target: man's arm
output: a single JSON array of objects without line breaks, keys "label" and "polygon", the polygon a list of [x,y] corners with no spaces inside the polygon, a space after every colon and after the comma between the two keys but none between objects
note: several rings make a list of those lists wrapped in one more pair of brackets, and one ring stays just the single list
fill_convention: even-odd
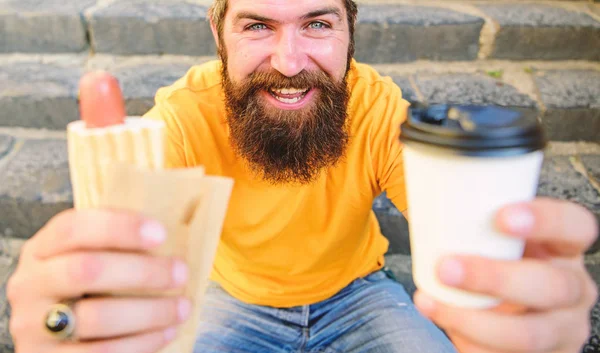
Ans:
[{"label": "man's arm", "polygon": [[372,132],[372,144],[373,148],[372,152],[373,164],[379,186],[382,191],[386,191],[387,196],[401,213],[408,219],[407,204],[405,188],[404,173],[402,153],[403,147],[399,139],[401,123],[405,121],[410,103],[403,99],[400,88],[394,84],[390,82],[391,88],[386,96],[382,97],[375,103],[378,107],[375,111],[380,114],[380,118],[374,120]]}]

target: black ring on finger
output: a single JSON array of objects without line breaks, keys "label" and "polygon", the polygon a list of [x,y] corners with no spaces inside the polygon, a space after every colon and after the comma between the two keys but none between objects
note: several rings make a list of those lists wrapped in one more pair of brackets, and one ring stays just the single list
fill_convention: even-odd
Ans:
[{"label": "black ring on finger", "polygon": [[75,326],[76,322],[74,313],[72,308],[73,308],[74,301],[67,301],[69,302],[64,302],[53,304],[47,313],[44,321],[44,325],[48,333],[55,338],[61,341],[67,340],[72,341],[74,340]]}]

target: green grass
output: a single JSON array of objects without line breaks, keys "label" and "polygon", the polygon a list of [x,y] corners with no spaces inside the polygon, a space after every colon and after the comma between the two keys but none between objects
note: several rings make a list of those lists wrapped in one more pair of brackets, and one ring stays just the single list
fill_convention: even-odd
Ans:
[{"label": "green grass", "polygon": [[496,79],[501,79],[503,75],[503,70],[493,70],[491,71],[487,71],[487,75]]}]

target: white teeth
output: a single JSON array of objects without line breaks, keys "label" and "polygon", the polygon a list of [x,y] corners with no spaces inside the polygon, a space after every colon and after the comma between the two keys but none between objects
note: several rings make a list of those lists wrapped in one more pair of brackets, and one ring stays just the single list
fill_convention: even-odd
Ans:
[{"label": "white teeth", "polygon": [[[274,98],[283,103],[288,104],[293,104],[298,102],[304,98],[309,89],[308,88],[304,89],[290,88],[279,88],[277,89],[271,89],[271,94]],[[298,97],[290,98],[279,96],[282,95],[295,95],[300,94]]]},{"label": "white teeth", "polygon": [[287,89],[289,88],[285,88],[281,89],[273,89],[274,92],[281,94],[292,94],[303,93],[307,91],[309,89],[301,89],[293,88]]},{"label": "white teeth", "polygon": [[274,97],[279,101],[287,104],[291,104],[296,103],[301,100],[301,97],[291,98],[284,98],[277,96]]}]

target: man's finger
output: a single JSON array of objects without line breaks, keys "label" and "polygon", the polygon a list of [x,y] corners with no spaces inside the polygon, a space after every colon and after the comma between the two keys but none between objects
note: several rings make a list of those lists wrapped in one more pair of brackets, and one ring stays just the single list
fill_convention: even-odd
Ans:
[{"label": "man's finger", "polygon": [[446,331],[453,344],[459,352],[476,353],[498,353],[498,351],[491,348],[486,347],[479,345],[468,339],[464,337],[455,331]]},{"label": "man's finger", "polygon": [[154,247],[165,241],[167,235],[165,228],[158,222],[144,218],[140,215],[135,213],[109,210],[91,209],[89,210],[71,210],[63,212],[51,219],[48,223],[32,240],[33,244],[30,248],[34,256],[43,259],[71,251],[80,250],[119,250],[140,251]]},{"label": "man's finger", "polygon": [[[44,279],[44,283],[39,283],[39,295],[56,298],[58,300],[65,298],[79,297],[85,294],[101,294],[135,290],[165,290],[182,286],[188,279],[188,267],[180,261],[162,257],[155,257],[126,253],[87,252],[89,253],[73,253],[53,258],[46,261],[37,272],[40,278]],[[33,279],[29,283],[35,283]]]},{"label": "man's finger", "polygon": [[58,345],[52,353],[73,353],[96,352],[124,352],[147,353],[153,353],[157,352],[176,337],[177,331],[177,327],[172,327],[167,329],[159,330],[148,333],[118,339],[79,343],[66,343]]},{"label": "man's finger", "polygon": [[424,315],[449,332],[455,332],[477,346],[485,347],[493,351],[528,352],[539,352],[554,351],[560,349],[563,344],[572,341],[571,337],[562,337],[571,333],[579,326],[577,320],[581,319],[575,316],[571,311],[553,311],[527,314],[518,316],[499,314],[489,310],[476,310],[449,306],[434,301],[421,291],[417,291],[414,296],[415,304]]},{"label": "man's finger", "polygon": [[119,337],[147,332],[178,325],[188,318],[191,308],[189,300],[182,298],[112,298],[98,298],[78,300],[74,306],[74,313],[77,324],[76,338],[86,340]]},{"label": "man's finger", "polygon": [[535,309],[553,309],[576,305],[583,300],[585,285],[585,278],[574,270],[563,266],[551,266],[544,262],[532,259],[525,259],[517,261],[496,260],[473,256],[454,256],[442,259],[438,267],[438,275],[442,283],[465,290],[499,298],[507,302],[518,304]]},{"label": "man's finger", "polygon": [[530,202],[507,206],[500,210],[496,219],[496,225],[502,232],[527,239],[529,241],[543,243],[557,255],[566,256],[574,256],[583,252],[592,245],[598,235],[598,226],[594,215],[582,206],[569,202],[545,198],[541,198]]},{"label": "man's finger", "polygon": [[[189,300],[182,297],[154,297],[150,298],[120,297],[107,296],[101,297],[82,298],[74,302],[72,307],[75,325],[75,339],[87,341],[129,336],[180,325],[188,318],[192,308]],[[15,312],[19,317],[11,317],[10,328],[11,333],[21,337],[26,337],[32,341],[40,343],[46,342],[50,343],[57,342],[55,337],[51,335],[43,325],[43,320],[55,302],[38,300],[27,307],[19,307]]]}]

